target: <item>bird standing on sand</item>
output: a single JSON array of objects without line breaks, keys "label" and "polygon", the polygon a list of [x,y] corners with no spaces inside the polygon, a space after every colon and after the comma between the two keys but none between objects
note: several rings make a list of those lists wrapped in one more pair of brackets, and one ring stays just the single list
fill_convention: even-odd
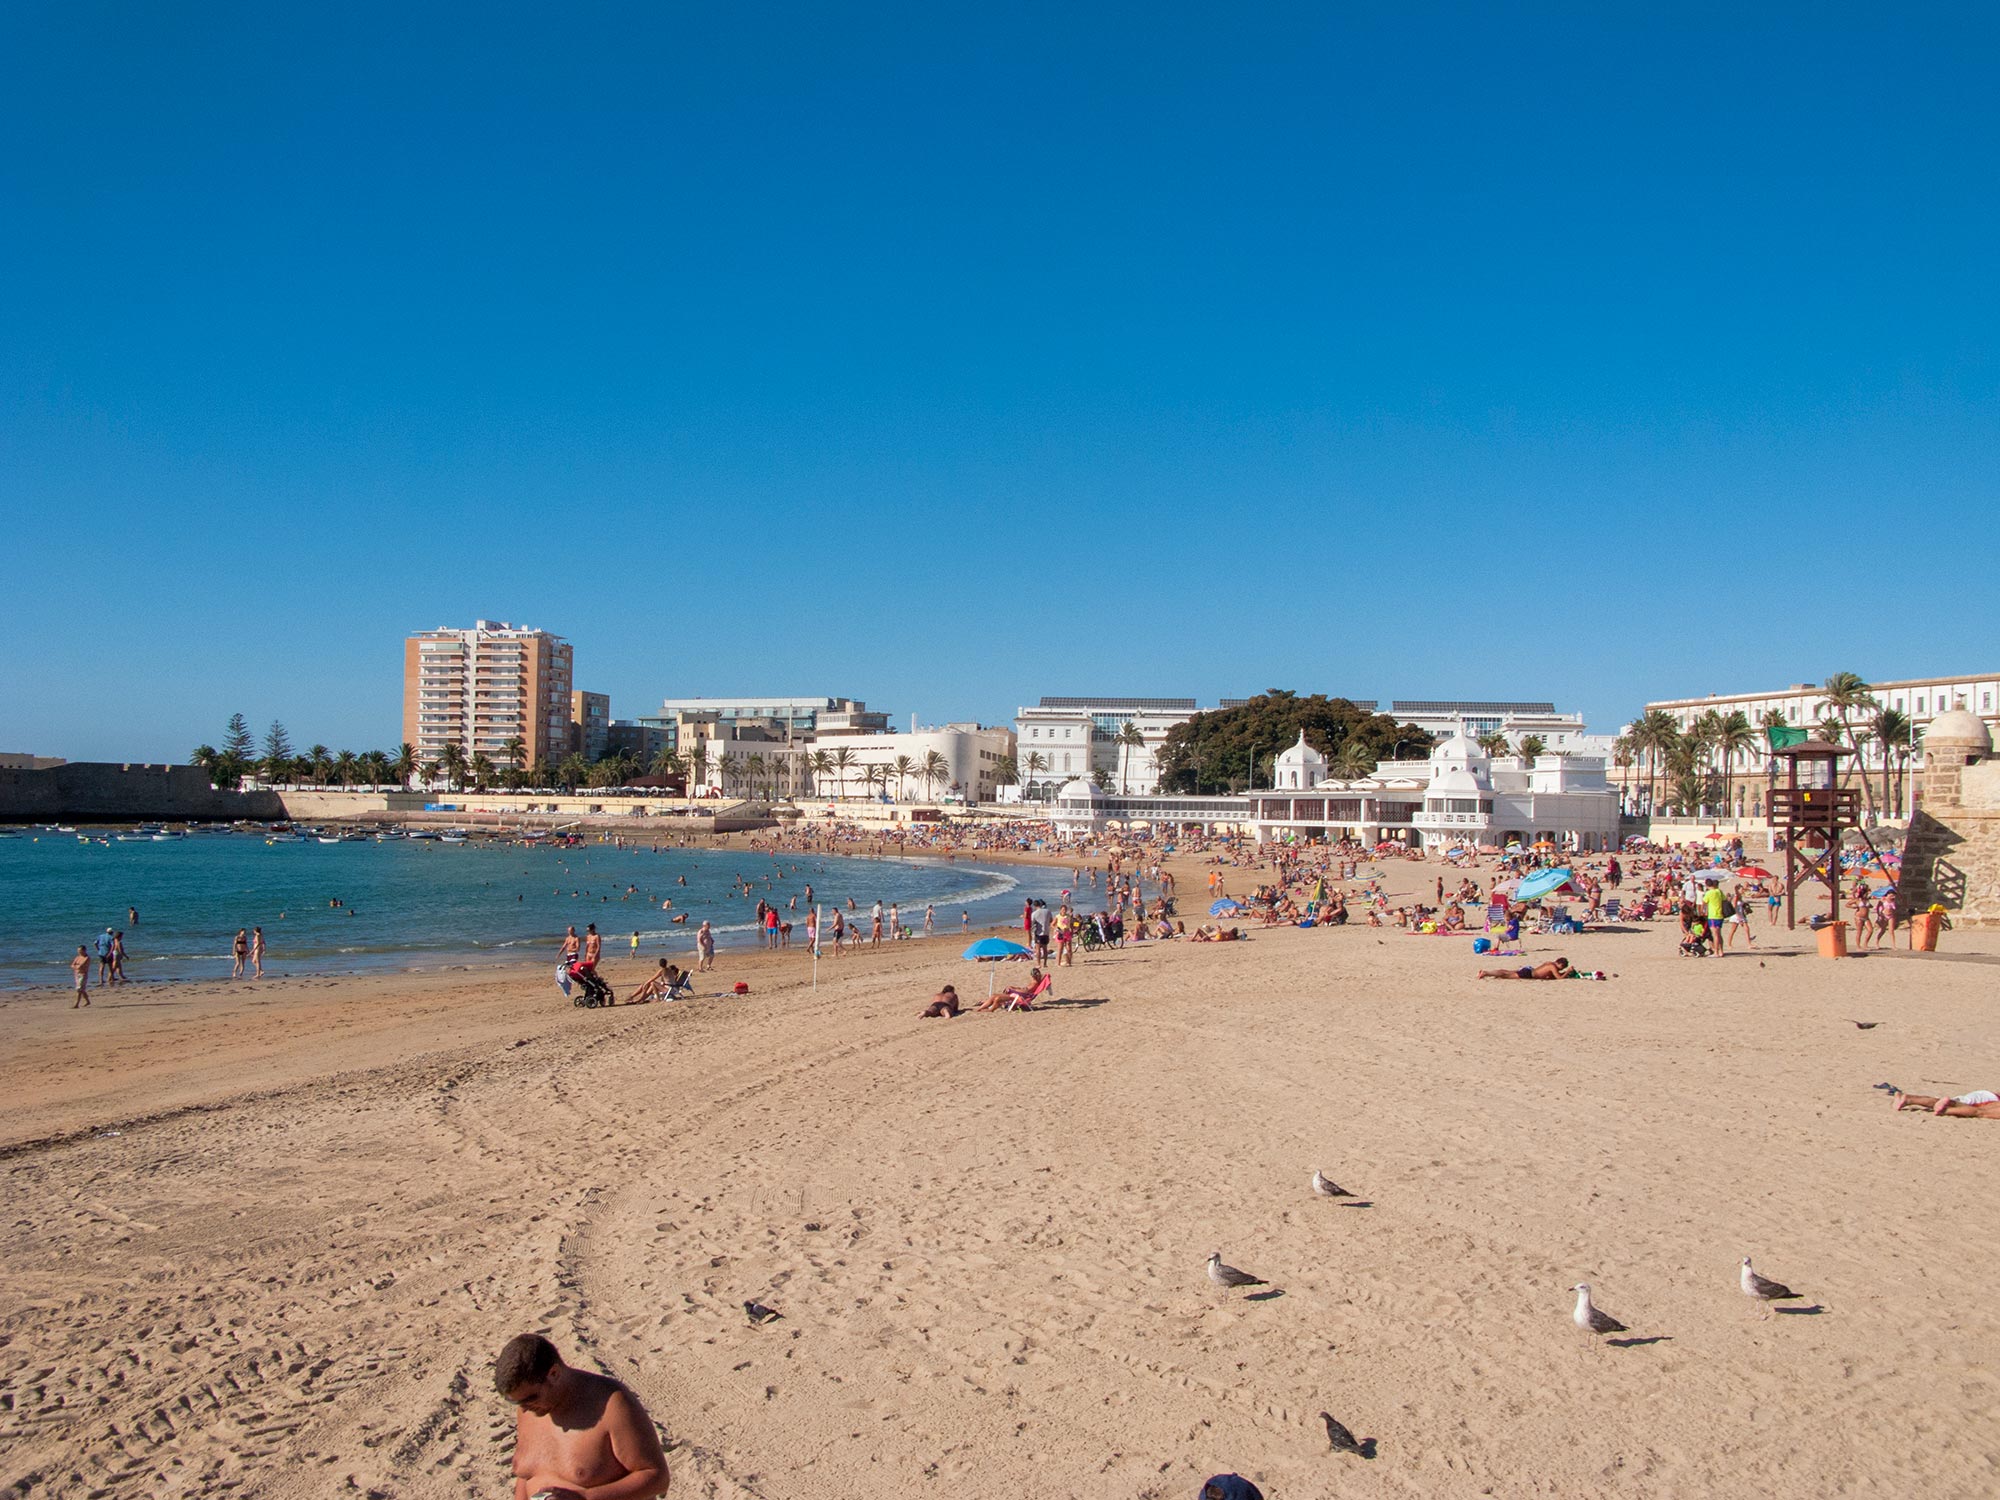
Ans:
[{"label": "bird standing on sand", "polygon": [[1578,1283],[1570,1289],[1577,1293],[1578,1298],[1573,1317],[1576,1324],[1587,1332],[1598,1334],[1606,1334],[1628,1331],[1627,1326],[1594,1306],[1591,1297],[1591,1289],[1588,1283]]},{"label": "bird standing on sand", "polygon": [[1767,1278],[1753,1271],[1751,1257],[1745,1256],[1741,1263],[1740,1286],[1744,1295],[1753,1299],[1765,1302],[1798,1298],[1799,1294],[1783,1284]]},{"label": "bird standing on sand", "polygon": [[1329,1413],[1323,1411],[1319,1414],[1326,1427],[1332,1450],[1336,1452],[1346,1452],[1365,1457],[1361,1445],[1349,1430]]},{"label": "bird standing on sand", "polygon": [[1355,1196],[1350,1192],[1342,1188],[1326,1177],[1319,1169],[1315,1168],[1311,1179],[1313,1192],[1318,1196],[1336,1198]]},{"label": "bird standing on sand", "polygon": [[1218,1250],[1210,1256],[1207,1265],[1208,1278],[1216,1285],[1225,1288],[1236,1288],[1269,1284],[1262,1279],[1223,1263]]}]

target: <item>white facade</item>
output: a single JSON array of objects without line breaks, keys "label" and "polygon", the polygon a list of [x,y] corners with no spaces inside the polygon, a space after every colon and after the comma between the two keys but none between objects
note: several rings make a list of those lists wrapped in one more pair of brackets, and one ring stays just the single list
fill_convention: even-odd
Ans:
[{"label": "white facade", "polygon": [[[1990,731],[2000,727],[2000,675],[1995,674],[1898,680],[1870,684],[1869,690],[1879,706],[1901,711],[1914,725],[1918,751],[1908,769],[1922,770],[1921,740],[1932,720],[1956,708],[1970,712],[1985,722]],[[1783,713],[1786,725],[1810,729],[1835,713],[1825,699],[1823,686],[1797,684],[1783,690],[1648,702],[1645,711],[1665,710],[1684,732],[1711,709],[1726,717],[1739,710],[1760,731],[1767,713]],[[1731,776],[1764,775],[1770,758],[1761,733],[1754,748],[1732,753],[1727,771]],[[1883,747],[1870,738],[1864,743],[1859,764],[1878,775],[1883,767]],[[1852,728],[1867,732],[1874,709],[1848,715]]]},{"label": "white facade", "polygon": [[1441,740],[1461,733],[1476,740],[1494,732],[1503,735],[1514,748],[1525,736],[1539,736],[1547,753],[1601,757],[1609,760],[1615,736],[1588,732],[1582,714],[1561,713],[1549,702],[1454,700],[1393,700],[1388,714],[1399,723],[1410,723]]},{"label": "white facade", "polygon": [[[1012,731],[967,723],[884,734],[835,734],[822,739],[767,740],[760,738],[738,739],[732,726],[718,723],[704,743],[710,759],[699,784],[727,794],[833,797],[885,797],[895,802],[924,802],[955,796],[970,804],[997,800],[1001,764],[1015,750]],[[886,787],[871,787],[865,776],[871,766],[892,772]],[[832,761],[846,762],[822,773],[812,769],[822,751]],[[933,754],[943,763],[929,779],[922,771]],[[894,767],[905,758],[911,769],[898,778]]]},{"label": "white facade", "polygon": [[[1037,705],[1018,708],[1014,726],[1022,800],[1049,801],[1065,783],[1103,771],[1111,788],[1127,794],[1150,794],[1159,783],[1158,755],[1170,730],[1201,711],[1194,699],[1043,697]],[[1120,734],[1128,723],[1139,729],[1140,744],[1127,745]]]}]

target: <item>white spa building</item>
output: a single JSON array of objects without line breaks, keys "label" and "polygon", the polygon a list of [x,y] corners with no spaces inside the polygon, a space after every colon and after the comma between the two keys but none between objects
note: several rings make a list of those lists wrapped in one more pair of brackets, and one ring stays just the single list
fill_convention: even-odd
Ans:
[{"label": "white spa building", "polygon": [[1073,835],[1119,825],[1234,827],[1250,831],[1259,842],[1350,837],[1369,843],[1390,840],[1421,848],[1548,841],[1566,849],[1589,851],[1615,849],[1619,836],[1619,801],[1601,758],[1544,753],[1530,765],[1518,757],[1491,757],[1459,728],[1423,760],[1382,762],[1365,778],[1329,778],[1326,759],[1301,739],[1276,759],[1273,785],[1236,796],[1120,797],[1078,779],[1060,789],[1052,819],[1061,833]]}]

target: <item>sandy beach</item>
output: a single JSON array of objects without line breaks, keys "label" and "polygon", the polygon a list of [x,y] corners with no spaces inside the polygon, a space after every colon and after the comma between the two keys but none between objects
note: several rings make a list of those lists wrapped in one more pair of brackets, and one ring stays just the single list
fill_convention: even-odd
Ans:
[{"label": "sandy beach", "polygon": [[[751,996],[588,1012],[561,1002],[541,965],[427,975],[132,987],[73,1014],[66,995],[27,992],[0,1003],[6,1220],[0,1255],[0,1495],[454,1497],[507,1494],[511,1411],[489,1387],[494,1350],[524,1329],[632,1384],[666,1435],[675,1495],[851,1500],[862,1495],[1186,1497],[1218,1469],[1252,1476],[1270,1496],[1816,1496],[2000,1490],[2000,1301],[1978,1232],[2000,1149],[2000,1123],[1893,1114],[1879,1082],[1928,1091],[2000,1086],[1992,1013],[2000,937],[1951,932],[1944,954],[1825,961],[1761,924],[1754,954],[1684,961],[1663,924],[1527,944],[1618,975],[1607,983],[1477,983],[1469,941],[1366,929],[1255,931],[1244,945],[1156,944],[1079,958],[1042,1014],[917,1018],[938,983],[984,994],[986,971],[957,960],[957,935],[821,964],[816,992],[800,955],[724,954],[715,980],[750,982]],[[1584,1279],[1631,1333],[1615,1344],[1574,1327],[1568,1287]],[[1775,1314],[1736,1291],[1742,1255],[1805,1295]],[[1254,1296],[1212,1288],[1202,1266],[1211,1251],[1270,1282]],[[1379,1445],[1372,1462],[1328,1453],[1321,1409]],[[1310,1195],[1315,1165],[1360,1195],[1350,1204]],[[1404,891],[1429,887],[1434,865],[1391,867]],[[753,1328],[741,1309],[753,1297],[784,1316]]]}]

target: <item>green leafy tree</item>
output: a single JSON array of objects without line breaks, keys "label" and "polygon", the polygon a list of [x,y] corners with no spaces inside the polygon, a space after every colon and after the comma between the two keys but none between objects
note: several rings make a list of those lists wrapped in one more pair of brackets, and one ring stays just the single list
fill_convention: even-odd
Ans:
[{"label": "green leafy tree", "polygon": [[234,757],[238,762],[248,764],[254,748],[254,741],[243,714],[239,712],[232,715],[228,722],[222,748],[224,754]]},{"label": "green leafy tree", "polygon": [[263,756],[268,761],[289,761],[295,753],[284,725],[279,721],[274,720],[267,731],[263,744]]},{"label": "green leafy tree", "polygon": [[1358,740],[1378,761],[1429,752],[1433,737],[1412,724],[1399,724],[1392,717],[1366,712],[1347,700],[1316,695],[1304,698],[1283,689],[1273,689],[1238,706],[1197,714],[1170,729],[1156,755],[1162,792],[1192,792],[1202,781],[1242,788],[1254,776],[1262,782],[1265,764],[1304,735],[1308,744],[1331,761],[1348,740]]}]

